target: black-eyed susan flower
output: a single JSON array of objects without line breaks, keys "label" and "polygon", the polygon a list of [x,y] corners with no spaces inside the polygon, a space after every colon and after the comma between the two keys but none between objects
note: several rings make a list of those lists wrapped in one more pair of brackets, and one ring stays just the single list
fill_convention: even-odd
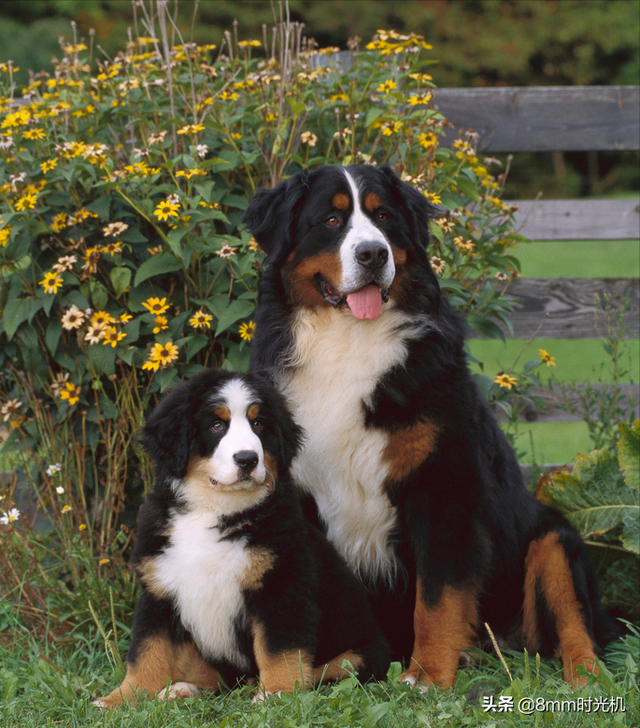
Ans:
[{"label": "black-eyed susan flower", "polygon": [[109,325],[114,323],[114,318],[110,314],[105,311],[96,311],[91,315],[90,324],[95,327],[100,329],[104,329]]},{"label": "black-eyed susan flower", "polygon": [[197,329],[201,329],[210,328],[211,326],[212,315],[208,314],[201,310],[198,310],[189,320],[189,324],[193,327]]},{"label": "black-eyed susan flower", "polygon": [[109,224],[102,229],[102,231],[105,237],[113,236],[117,236],[121,234],[129,228],[128,224],[120,222],[115,222]]},{"label": "black-eyed susan flower", "polygon": [[517,385],[517,379],[505,373],[499,373],[494,380],[494,383],[499,385],[501,388],[505,388],[509,390],[513,387]]},{"label": "black-eyed susan flower", "polygon": [[538,349],[538,353],[543,363],[545,363],[547,366],[556,367],[555,358],[549,354],[546,350],[542,349]]},{"label": "black-eyed susan flower", "polygon": [[115,326],[110,326],[105,329],[102,339],[102,345],[111,345],[114,349],[120,341],[126,337],[126,333],[122,332],[118,332]]},{"label": "black-eyed susan flower", "polygon": [[55,168],[57,164],[57,159],[53,158],[53,159],[40,163],[40,167],[43,173],[47,173]]},{"label": "black-eyed susan flower", "polygon": [[39,282],[39,285],[43,286],[45,293],[52,294],[56,294],[58,290],[63,284],[63,279],[55,272],[46,272],[43,280]]},{"label": "black-eyed susan flower", "polygon": [[437,276],[443,273],[445,269],[445,261],[440,258],[436,256],[430,257],[430,264],[432,269]]},{"label": "black-eyed susan flower", "polygon": [[168,328],[168,319],[164,316],[159,315],[154,318],[154,324],[153,333],[156,334]]},{"label": "black-eyed susan flower", "polygon": [[78,401],[81,393],[81,389],[77,387],[71,382],[66,382],[63,389],[60,393],[60,399],[67,400],[70,405],[75,405]]},{"label": "black-eyed susan flower", "polygon": [[254,321],[250,321],[242,324],[239,328],[239,333],[241,338],[246,341],[251,341],[254,337],[256,326]]},{"label": "black-eyed susan flower", "polygon": [[83,340],[87,341],[90,344],[98,344],[102,339],[105,333],[105,327],[102,326],[90,325],[87,330]]},{"label": "black-eyed susan flower", "polygon": [[166,312],[169,307],[166,297],[161,299],[156,297],[151,297],[141,304],[149,311],[149,312],[157,316],[162,314]]},{"label": "black-eyed susan flower", "polygon": [[220,250],[216,251],[216,253],[219,257],[228,258],[235,254],[237,250],[237,247],[233,247],[225,243]]},{"label": "black-eyed susan flower", "polygon": [[157,205],[153,213],[160,221],[164,221],[172,217],[178,217],[180,205],[172,200],[167,199]]},{"label": "black-eyed susan flower", "polygon": [[156,343],[152,348],[150,354],[150,361],[157,362],[162,366],[166,366],[178,359],[179,348],[170,341],[165,344]]},{"label": "black-eyed susan flower", "polygon": [[17,399],[9,399],[0,409],[0,413],[3,417],[3,421],[7,422],[13,418],[17,414],[19,410],[22,406],[22,402]]}]

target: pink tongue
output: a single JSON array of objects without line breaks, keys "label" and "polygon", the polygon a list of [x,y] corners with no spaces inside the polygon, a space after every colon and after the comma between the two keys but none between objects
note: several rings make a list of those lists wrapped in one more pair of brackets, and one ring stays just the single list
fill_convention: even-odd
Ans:
[{"label": "pink tongue", "polygon": [[382,299],[380,290],[378,286],[372,284],[356,292],[349,294],[346,299],[349,307],[353,314],[359,319],[367,319],[371,320],[376,318],[380,315],[382,304]]}]

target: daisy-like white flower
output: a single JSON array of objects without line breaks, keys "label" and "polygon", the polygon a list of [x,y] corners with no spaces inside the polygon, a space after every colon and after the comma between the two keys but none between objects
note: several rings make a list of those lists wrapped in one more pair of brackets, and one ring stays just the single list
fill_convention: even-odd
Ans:
[{"label": "daisy-like white flower", "polygon": [[196,156],[200,158],[204,158],[208,152],[209,150],[208,146],[205,144],[198,144],[196,147]]},{"label": "daisy-like white flower", "polygon": [[4,512],[2,516],[0,516],[0,524],[4,525],[8,525],[20,519],[20,511],[16,508],[11,508],[8,512]]},{"label": "daisy-like white flower", "polygon": [[18,411],[22,406],[22,402],[17,399],[10,399],[4,404],[0,408],[0,413],[3,417],[3,421],[7,422],[18,413]]},{"label": "daisy-like white flower", "polygon": [[105,334],[106,328],[102,326],[95,325],[91,325],[87,330],[84,339],[86,341],[90,344],[96,344],[100,343]]},{"label": "daisy-like white flower", "polygon": [[235,254],[237,250],[237,247],[233,247],[225,243],[220,250],[216,251],[216,253],[219,257],[228,258]]},{"label": "daisy-like white flower", "polygon": [[65,330],[70,330],[79,329],[83,324],[86,318],[85,313],[74,304],[66,311],[61,320],[62,326]]},{"label": "daisy-like white flower", "polygon": [[69,270],[72,270],[73,266],[77,261],[77,257],[73,255],[69,256],[63,256],[58,259],[57,263],[52,266],[52,269],[58,273],[62,273]]},{"label": "daisy-like white flower", "polygon": [[301,134],[301,139],[302,143],[306,144],[310,147],[315,147],[317,142],[317,136],[309,131],[306,131]]},{"label": "daisy-like white flower", "polygon": [[67,381],[69,377],[69,372],[55,374],[53,382],[49,385],[48,385],[51,392],[54,397],[59,396],[61,392],[64,388]]},{"label": "daisy-like white flower", "polygon": [[61,471],[62,468],[61,463],[57,463],[49,466],[46,470],[46,475],[51,476]]},{"label": "daisy-like white flower", "polygon": [[118,236],[129,228],[129,225],[121,222],[115,222],[109,224],[103,228],[103,233],[105,237],[114,236]]},{"label": "daisy-like white flower", "polygon": [[432,256],[430,260],[430,264],[433,271],[438,275],[442,273],[445,269],[445,261],[440,258],[436,256]]},{"label": "daisy-like white flower", "polygon": [[60,495],[64,494],[65,490],[64,487],[60,486],[59,485],[56,489],[56,493],[59,495]]}]

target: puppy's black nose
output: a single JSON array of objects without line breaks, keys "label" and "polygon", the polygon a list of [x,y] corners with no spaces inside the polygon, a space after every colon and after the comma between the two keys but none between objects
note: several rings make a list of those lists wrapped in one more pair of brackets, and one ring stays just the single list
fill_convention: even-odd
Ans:
[{"label": "puppy's black nose", "polygon": [[358,245],[355,250],[355,256],[360,265],[367,269],[374,271],[384,266],[388,260],[389,252],[387,247],[378,243],[371,243],[365,242]]},{"label": "puppy's black nose", "polygon": [[255,451],[247,450],[243,451],[240,451],[234,454],[233,458],[237,466],[244,472],[248,474],[258,465],[259,457]]}]

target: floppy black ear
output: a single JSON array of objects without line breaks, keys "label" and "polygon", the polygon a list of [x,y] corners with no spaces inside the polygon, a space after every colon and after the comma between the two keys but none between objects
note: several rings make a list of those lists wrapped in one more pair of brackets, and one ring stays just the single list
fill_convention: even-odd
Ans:
[{"label": "floppy black ear", "polygon": [[194,416],[198,401],[196,390],[193,382],[187,381],[180,384],[164,397],[151,413],[142,429],[139,441],[143,448],[158,465],[174,477],[183,477],[186,472],[196,431]]},{"label": "floppy black ear", "polygon": [[429,228],[429,220],[438,216],[437,208],[427,201],[425,196],[405,182],[401,181],[389,165],[384,165],[381,169],[386,176],[397,204],[409,212],[414,234],[413,238],[426,249],[430,241]]},{"label": "floppy black ear", "polygon": [[261,189],[257,191],[246,210],[243,219],[261,248],[267,255],[270,262],[277,262],[285,256],[291,247],[296,213],[308,187],[309,174],[303,170],[287,181],[282,182],[270,190]]}]

